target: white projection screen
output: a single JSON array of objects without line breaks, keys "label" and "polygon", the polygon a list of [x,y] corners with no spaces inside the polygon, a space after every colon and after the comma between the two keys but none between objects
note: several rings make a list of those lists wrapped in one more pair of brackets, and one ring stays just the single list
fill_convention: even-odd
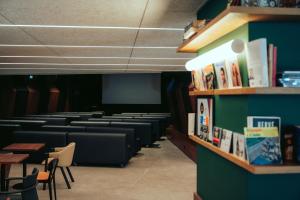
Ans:
[{"label": "white projection screen", "polygon": [[102,77],[102,104],[161,104],[161,74],[104,74]]}]

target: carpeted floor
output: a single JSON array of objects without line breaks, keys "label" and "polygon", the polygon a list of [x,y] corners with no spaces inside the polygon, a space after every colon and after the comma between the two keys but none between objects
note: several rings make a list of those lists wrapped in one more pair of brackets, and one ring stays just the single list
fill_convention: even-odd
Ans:
[{"label": "carpeted floor", "polygon": [[[125,168],[93,167],[71,167],[76,182],[71,184],[72,189],[68,190],[64,182],[60,171],[58,170],[56,175],[57,179],[58,200],[116,200],[120,199],[125,200],[193,200],[193,191],[196,191],[196,164],[190,160],[179,150],[171,143],[167,140],[159,142],[162,148],[143,148],[139,155],[131,159],[129,164]],[[40,185],[38,188],[40,200],[45,200],[49,199],[48,190],[42,191]],[[10,176],[21,176],[21,166],[15,165],[12,169]],[[29,173],[33,166],[29,164],[28,171]],[[38,166],[41,170],[43,166]]]}]

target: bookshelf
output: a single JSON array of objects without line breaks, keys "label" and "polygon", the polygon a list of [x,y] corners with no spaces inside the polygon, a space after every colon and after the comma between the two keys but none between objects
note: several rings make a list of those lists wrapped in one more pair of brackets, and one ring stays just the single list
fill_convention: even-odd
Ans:
[{"label": "bookshelf", "polygon": [[189,39],[185,41],[178,47],[177,52],[196,53],[201,48],[206,46],[216,40],[240,27],[245,24],[250,22],[271,21],[300,21],[300,9],[296,8],[270,8],[248,7],[243,7],[233,6],[227,8],[216,17],[212,20],[202,29],[197,32],[194,36]]},{"label": "bookshelf", "polygon": [[[178,48],[178,52],[202,54],[225,43],[234,39],[240,39],[246,42],[267,37],[268,43],[276,44],[278,48],[277,72],[299,69],[300,58],[297,53],[300,45],[299,35],[300,31],[300,8],[269,8],[247,7],[227,7],[228,0],[210,0],[198,11],[198,17],[202,19],[212,19],[204,28],[200,30],[191,38],[183,42]],[[197,143],[197,189],[196,196],[203,199],[216,200],[222,199],[241,200],[262,200],[267,199],[280,200],[284,199],[299,200],[300,196],[298,187],[300,179],[300,165],[254,166],[243,160],[212,145],[195,136],[190,136],[191,140]],[[299,112],[300,88],[285,88],[281,87],[259,88],[252,88],[248,87],[247,65],[245,56],[241,55],[239,61],[244,88],[220,89],[205,91],[189,91],[195,109],[196,107],[195,97],[208,98],[213,98],[213,125],[225,129],[238,133],[243,133],[243,129],[247,124],[247,116],[280,116],[282,126],[300,124]]]},{"label": "bookshelf", "polygon": [[203,96],[222,95],[300,95],[300,88],[288,88],[280,87],[260,88],[253,88],[246,87],[242,88],[222,89],[209,90],[203,91],[196,90],[188,92],[190,96]]},{"label": "bookshelf", "polygon": [[201,140],[199,137],[195,136],[189,136],[189,138],[198,144],[208,149],[216,154],[217,154],[227,160],[244,169],[253,174],[261,174],[259,175],[266,174],[289,174],[300,173],[300,166],[298,165],[288,165],[268,166],[255,166],[251,165],[246,161],[240,159],[234,155],[223,151],[219,148],[215,146],[208,142]]}]

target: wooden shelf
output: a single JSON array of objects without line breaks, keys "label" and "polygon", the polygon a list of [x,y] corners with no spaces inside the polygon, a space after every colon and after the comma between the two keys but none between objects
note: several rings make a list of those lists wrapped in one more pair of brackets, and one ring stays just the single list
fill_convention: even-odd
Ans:
[{"label": "wooden shelf", "polygon": [[189,94],[191,96],[203,96],[222,95],[299,95],[300,93],[300,88],[289,88],[281,87],[261,88],[250,88],[246,87],[246,88],[223,89],[210,90],[204,91],[190,91]]},{"label": "wooden shelf", "polygon": [[236,6],[234,7],[230,7],[226,9],[222,12],[216,17],[207,24],[204,28],[200,30],[190,39],[185,41],[181,44],[177,50],[177,52],[195,53],[201,48],[205,46],[227,34],[236,29],[249,22],[264,21],[296,21],[300,20],[300,8],[268,8],[250,7],[246,7]]},{"label": "wooden shelf", "polygon": [[288,165],[268,166],[257,166],[251,165],[246,161],[243,160],[232,154],[224,152],[219,148],[213,145],[212,144],[202,140],[196,136],[189,136],[189,138],[198,144],[206,148],[224,158],[244,169],[253,174],[289,174],[300,173],[300,165]]}]

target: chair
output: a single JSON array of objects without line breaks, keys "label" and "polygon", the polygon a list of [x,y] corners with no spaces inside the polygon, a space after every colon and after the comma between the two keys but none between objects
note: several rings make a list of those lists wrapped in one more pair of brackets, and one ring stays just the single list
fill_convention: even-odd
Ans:
[{"label": "chair", "polygon": [[36,188],[37,184],[37,178],[39,171],[37,168],[34,168],[31,175],[29,175],[25,177],[15,177],[6,179],[6,188],[7,190],[10,182],[10,181],[15,180],[22,180],[21,185],[22,185],[22,189],[15,189],[11,191],[0,191],[0,200],[39,200]]},{"label": "chair", "polygon": [[73,176],[69,167],[72,165],[75,148],[75,145],[77,145],[73,142],[68,145],[69,146],[56,148],[55,147],[54,152],[49,153],[49,158],[55,158],[59,160],[58,165],[61,171],[65,181],[68,188],[69,189],[71,189],[71,187],[65,172],[64,167],[65,167],[69,175],[72,182],[74,182],[74,180]]},{"label": "chair", "polygon": [[45,171],[43,172],[39,172],[37,178],[37,179],[39,183],[48,184],[49,193],[50,199],[50,200],[54,199],[52,197],[52,185],[53,183],[53,187],[55,200],[57,199],[56,190],[55,176],[55,172],[57,167],[58,161],[58,159],[51,159],[48,164],[48,160],[47,158],[45,165]]}]

